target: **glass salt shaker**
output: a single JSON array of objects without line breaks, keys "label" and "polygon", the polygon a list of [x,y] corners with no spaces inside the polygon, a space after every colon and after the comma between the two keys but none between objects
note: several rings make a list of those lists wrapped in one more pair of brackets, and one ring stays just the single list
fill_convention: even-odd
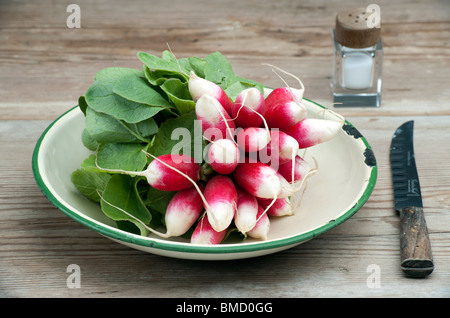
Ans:
[{"label": "glass salt shaker", "polygon": [[336,18],[336,25],[332,32],[332,38],[334,46],[334,60],[332,76],[330,85],[334,99],[335,107],[359,106],[364,107],[380,107],[381,101],[382,67],[383,51],[380,26],[373,27],[369,21],[371,13],[367,12],[365,8],[359,8],[339,13]]}]

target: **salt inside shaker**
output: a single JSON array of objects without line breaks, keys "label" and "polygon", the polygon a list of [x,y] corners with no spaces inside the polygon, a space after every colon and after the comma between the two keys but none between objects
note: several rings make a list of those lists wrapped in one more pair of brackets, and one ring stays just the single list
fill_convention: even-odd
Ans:
[{"label": "salt inside shaker", "polygon": [[379,26],[372,26],[369,19],[373,13],[367,12],[365,8],[358,8],[339,13],[336,18],[336,25],[332,32],[332,38],[334,46],[334,60],[332,76],[330,85],[336,107],[356,106],[369,107],[378,107],[381,103],[381,91],[383,51],[381,35],[381,30]]}]

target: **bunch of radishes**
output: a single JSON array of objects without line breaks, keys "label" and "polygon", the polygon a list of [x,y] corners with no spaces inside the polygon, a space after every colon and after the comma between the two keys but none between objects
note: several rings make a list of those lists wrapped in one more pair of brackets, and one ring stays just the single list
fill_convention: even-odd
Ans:
[{"label": "bunch of radishes", "polygon": [[[304,87],[297,89],[286,87],[274,89],[266,98],[257,88],[249,88],[242,91],[233,103],[219,86],[197,76],[191,71],[189,83],[189,90],[193,99],[196,103],[196,114],[206,139],[210,141],[207,161],[218,174],[210,179],[205,186],[204,197],[207,203],[196,212],[200,215],[203,207],[207,212],[198,224],[191,238],[191,243],[210,244],[220,243],[233,221],[239,231],[253,238],[266,239],[270,228],[270,221],[267,215],[278,216],[289,215],[293,213],[289,198],[300,189],[299,182],[306,177],[311,170],[307,162],[298,155],[299,150],[332,139],[337,133],[344,122],[321,119],[306,118],[307,112],[306,108],[302,103]],[[264,162],[258,161],[260,151],[270,160]]]},{"label": "bunch of radishes", "polygon": [[205,139],[208,143],[206,161],[215,173],[203,179],[201,165],[188,155],[170,154],[157,157],[149,154],[154,159],[144,171],[131,174],[145,176],[149,184],[156,189],[167,191],[177,191],[169,203],[165,215],[166,234],[148,228],[151,232],[163,237],[181,236],[195,225],[191,238],[191,244],[220,244],[232,226],[248,237],[266,240],[271,223],[268,216],[280,216],[291,215],[295,212],[290,198],[300,190],[303,180],[316,170],[311,168],[308,163],[299,156],[299,150],[330,140],[336,135],[343,124],[342,120],[338,121],[314,118],[307,118],[307,109],[302,103],[304,88],[296,89],[288,87],[275,88],[266,98],[257,88],[249,88],[242,91],[233,103],[220,86],[191,72],[189,78],[188,86],[192,99],[196,102],[195,111]]}]

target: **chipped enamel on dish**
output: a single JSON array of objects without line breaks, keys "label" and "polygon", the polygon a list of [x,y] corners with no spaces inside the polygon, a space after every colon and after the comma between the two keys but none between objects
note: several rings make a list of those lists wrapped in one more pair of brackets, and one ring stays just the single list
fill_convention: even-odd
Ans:
[{"label": "chipped enamel on dish", "polygon": [[[84,116],[78,107],[74,107],[54,121],[43,133],[36,145],[32,159],[33,171],[37,184],[51,203],[72,219],[114,241],[138,250],[159,255],[185,259],[208,260],[223,260],[240,259],[261,256],[285,250],[307,241],[337,226],[348,219],[362,207],[372,193],[377,177],[377,167],[374,155],[368,143],[355,127],[347,122],[334,139],[325,143],[308,148],[304,159],[314,166],[313,157],[317,160],[319,171],[308,179],[307,187],[300,206],[292,216],[272,217],[268,240],[262,241],[251,239],[212,246],[194,245],[181,238],[164,239],[154,236],[145,237],[133,234],[117,229],[114,222],[103,214],[98,203],[92,202],[79,193],[70,180],[70,176],[91,153],[81,142],[81,134],[84,128]],[[324,118],[338,120],[334,115],[323,111],[323,107],[305,98],[302,102],[308,108],[308,117]],[[301,149],[300,156],[305,152]]]}]

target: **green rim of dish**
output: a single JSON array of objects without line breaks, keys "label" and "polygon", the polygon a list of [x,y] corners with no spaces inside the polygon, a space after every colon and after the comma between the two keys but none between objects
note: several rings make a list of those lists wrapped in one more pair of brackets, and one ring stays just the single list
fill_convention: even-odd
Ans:
[{"label": "green rim of dish", "polygon": [[[225,254],[251,252],[282,248],[288,246],[298,244],[318,236],[341,224],[355,214],[366,202],[369,198],[375,186],[377,178],[378,168],[376,163],[372,166],[369,180],[367,186],[355,205],[348,210],[339,217],[317,228],[304,233],[274,240],[250,243],[224,244],[209,246],[201,246],[188,243],[173,242],[141,236],[126,232],[85,217],[58,200],[52,193],[43,180],[39,167],[38,162],[41,146],[46,136],[53,126],[71,112],[77,110],[77,105],[60,116],[49,125],[42,134],[36,144],[32,158],[32,170],[37,184],[43,193],[52,204],[66,215],[85,226],[105,236],[127,243],[156,249],[186,253],[217,254]],[[362,141],[367,149],[372,150],[366,139],[362,136],[357,139]],[[309,100],[308,101],[322,108],[326,107]],[[347,120],[346,124],[351,125]]]}]

